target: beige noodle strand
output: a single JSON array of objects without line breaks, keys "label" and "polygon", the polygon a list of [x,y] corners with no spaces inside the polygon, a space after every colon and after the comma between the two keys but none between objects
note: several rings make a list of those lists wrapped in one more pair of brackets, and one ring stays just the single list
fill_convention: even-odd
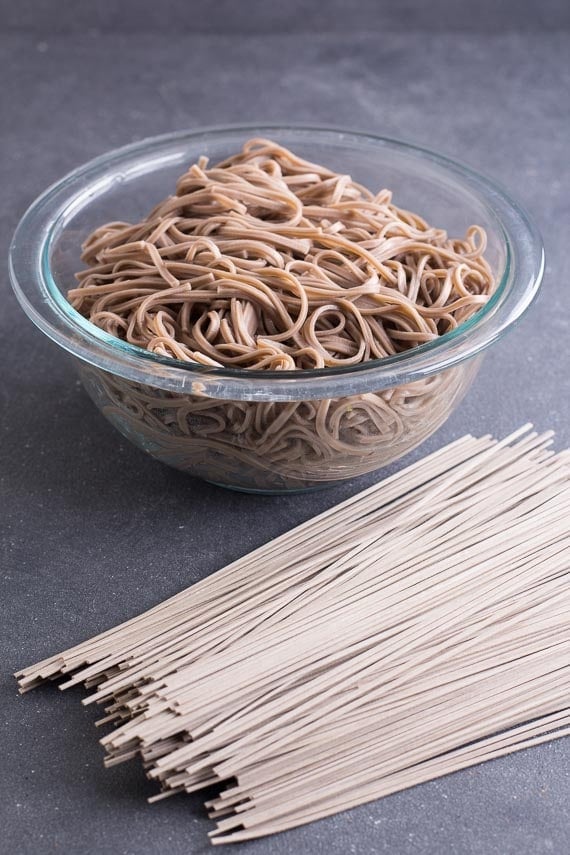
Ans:
[{"label": "beige noodle strand", "polygon": [[104,724],[113,726],[102,739],[108,767],[139,756],[149,776],[163,791],[150,800],[218,785],[222,791],[206,804],[217,829],[210,834],[213,843],[235,842],[285,830],[493,758],[570,734],[570,529],[570,453],[551,451],[552,433],[537,434],[527,425],[504,439],[464,437],[285,534],[134,619],[17,674],[23,692],[48,679],[67,676],[62,688],[83,682],[93,692],[83,701],[105,704]]}]

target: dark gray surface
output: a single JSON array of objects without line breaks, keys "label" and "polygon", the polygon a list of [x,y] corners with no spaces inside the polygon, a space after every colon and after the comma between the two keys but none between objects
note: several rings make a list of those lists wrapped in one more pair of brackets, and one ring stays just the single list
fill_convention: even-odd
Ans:
[{"label": "dark gray surface", "polygon": [[[417,3],[393,4],[349,3],[290,3],[272,17],[270,3],[160,4],[160,17],[148,3],[107,4],[33,3],[2,3],[1,172],[0,239],[3,257],[20,214],[45,186],[90,157],[132,140],[178,128],[246,121],[317,122],[399,136],[458,157],[501,181],[530,209],[545,237],[548,263],[543,296],[519,328],[489,354],[474,388],[455,415],[423,449],[432,449],[467,431],[503,434],[526,420],[557,429],[559,446],[570,445],[567,250],[569,218],[567,93],[570,85],[567,3]],[[4,273],[0,325],[1,481],[2,517],[0,721],[4,729],[0,782],[0,853],[14,855],[63,852],[102,855],[206,852],[208,823],[198,798],[178,797],[149,808],[143,798],[154,791],[135,764],[104,771],[92,721],[97,713],[80,708],[80,693],[62,696],[50,687],[19,698],[10,672],[135,614],[260,543],[356,491],[373,478],[309,496],[261,498],[229,493],[191,480],[146,458],[114,433],[84,395],[65,356],[28,322],[10,294]],[[472,769],[296,831],[240,847],[241,853],[390,853],[532,855],[570,852],[569,741],[561,741]]]},{"label": "dark gray surface", "polygon": [[92,3],[72,0],[2,0],[4,26],[14,31],[74,33],[94,29],[104,33],[127,32],[226,34],[236,35],[309,32],[340,34],[373,31],[381,34],[385,31],[461,32],[494,33],[500,28],[516,31],[534,32],[538,29],[554,32],[569,25],[570,9],[566,0],[480,0],[474,3],[463,0],[430,0],[429,4],[416,0],[400,0],[396,3],[379,0],[323,0],[290,0],[280,3],[263,0],[192,0],[185,2],[178,0],[123,0],[119,3],[107,0]]}]

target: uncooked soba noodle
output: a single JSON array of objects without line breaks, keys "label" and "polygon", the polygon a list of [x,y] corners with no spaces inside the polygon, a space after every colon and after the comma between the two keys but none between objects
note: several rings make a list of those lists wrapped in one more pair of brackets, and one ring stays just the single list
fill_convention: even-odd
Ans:
[{"label": "uncooked soba noodle", "polygon": [[536,435],[528,425],[501,441],[466,436],[297,527],[126,623],[19,672],[22,692],[46,680],[67,677],[61,688],[83,683],[92,691],[87,701],[105,704],[104,722],[114,726],[102,738],[109,766],[137,757],[163,791],[150,800],[216,785],[222,790],[206,803],[217,827],[211,834],[213,843],[231,843],[291,828],[506,753],[569,734],[568,682],[570,669],[570,530],[569,452],[551,453],[551,434]]},{"label": "uncooked soba noodle", "polygon": [[[396,354],[447,334],[479,310],[494,290],[494,276],[484,257],[487,236],[482,228],[473,225],[462,239],[452,238],[417,215],[394,206],[388,189],[373,193],[350,178],[304,160],[273,141],[254,138],[245,144],[241,152],[212,167],[204,156],[179,179],[175,195],[165,199],[140,223],[111,222],[98,228],[85,242],[83,258],[89,267],[78,274],[79,286],[69,292],[70,303],[93,323],[110,334],[159,355],[208,366],[283,371],[346,367]],[[294,479],[307,458],[327,461],[333,453],[368,458],[363,470],[370,469],[370,444],[391,447],[427,418],[443,421],[462,378],[448,372],[425,382],[384,392],[331,400],[275,405],[170,395],[159,392],[160,406],[152,406],[158,391],[107,376],[105,384],[110,411],[121,409],[121,418],[154,434],[157,443],[177,448],[193,432],[192,417],[197,416],[206,448],[228,456],[228,444],[255,468],[262,457],[266,469]],[[267,448],[267,430],[280,448],[276,459]],[[328,477],[321,465],[311,475],[317,481]],[[401,416],[402,401],[413,424]]]}]

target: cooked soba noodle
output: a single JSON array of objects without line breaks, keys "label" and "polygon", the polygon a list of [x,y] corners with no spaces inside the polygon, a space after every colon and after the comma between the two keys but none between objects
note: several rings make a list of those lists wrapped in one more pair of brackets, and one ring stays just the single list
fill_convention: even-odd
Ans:
[{"label": "cooked soba noodle", "polygon": [[77,275],[81,285],[68,293],[72,305],[102,329],[150,351],[182,360],[212,365],[281,370],[348,366],[397,353],[448,333],[482,306],[493,288],[493,276],[483,256],[486,240],[484,230],[472,225],[463,239],[449,238],[445,231],[428,225],[420,216],[393,206],[388,189],[374,194],[346,176],[305,161],[272,141],[256,139],[245,143],[242,152],[211,168],[203,157],[179,179],[175,195],[166,199],[140,224],[114,222],[101,226],[85,241],[83,258],[90,267]]},{"label": "cooked soba noodle", "polygon": [[193,395],[175,393],[126,380],[90,367],[78,366],[84,386],[110,422],[132,441],[165,463],[204,479],[247,489],[291,489],[313,486],[369,472],[404,454],[429,436],[450,413],[477,367],[476,360],[439,374],[393,389],[339,399],[324,399],[319,401],[267,402],[217,400]]},{"label": "cooked soba noodle", "polygon": [[[375,194],[346,176],[304,160],[272,141],[254,138],[245,144],[241,152],[212,167],[204,156],[179,179],[175,195],[167,198],[138,224],[114,222],[99,227],[85,242],[83,257],[89,268],[77,274],[80,285],[68,293],[73,307],[110,334],[159,355],[208,366],[282,371],[346,367],[400,353],[449,333],[481,308],[494,290],[494,277],[485,258],[486,235],[482,228],[472,225],[462,239],[449,237],[444,230],[430,226],[418,215],[394,206],[388,189]],[[225,455],[288,480],[303,471],[305,451],[324,464],[314,468],[313,481],[331,478],[325,464],[338,454],[350,457],[363,472],[382,464],[406,438],[406,450],[423,439],[415,434],[417,424],[436,426],[445,419],[462,383],[461,370],[395,389],[336,399],[280,405],[222,401],[198,396],[169,396],[115,377],[106,377],[107,407],[134,431],[153,432],[159,446],[175,444],[174,457],[180,458],[180,438],[192,436],[197,419],[204,448]],[[380,463],[371,457],[373,445],[380,454]]]}]

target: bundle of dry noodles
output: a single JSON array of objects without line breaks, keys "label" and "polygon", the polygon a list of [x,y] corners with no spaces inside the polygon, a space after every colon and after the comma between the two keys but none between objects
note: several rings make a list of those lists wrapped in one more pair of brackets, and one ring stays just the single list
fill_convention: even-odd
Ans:
[{"label": "bundle of dry noodles", "polygon": [[108,766],[138,756],[166,794],[219,784],[222,793],[207,804],[216,825],[212,842],[233,842],[287,829],[463,768],[570,732],[570,530],[569,452],[550,452],[551,434],[536,435],[527,426],[502,441],[464,437],[271,542],[138,617],[17,674],[23,692],[48,679],[71,676],[62,687],[84,682],[93,692],[86,702],[104,703],[112,730],[103,738]]}]

